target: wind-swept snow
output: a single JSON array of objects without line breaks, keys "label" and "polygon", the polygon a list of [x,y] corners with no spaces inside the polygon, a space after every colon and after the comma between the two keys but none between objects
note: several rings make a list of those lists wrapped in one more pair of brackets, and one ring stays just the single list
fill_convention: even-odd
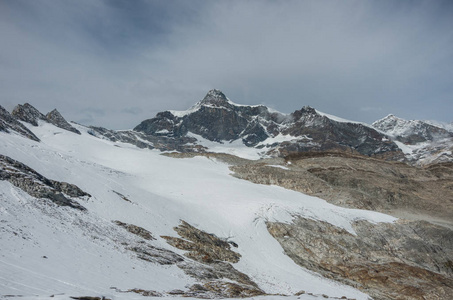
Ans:
[{"label": "wind-swept snow", "polygon": [[[83,126],[73,125],[83,134],[77,135],[60,129],[42,122],[39,127],[29,128],[43,141],[39,143],[14,135],[0,133],[0,152],[33,168],[46,177],[75,184],[93,197],[81,204],[88,209],[88,213],[76,212],[68,208],[49,207],[41,217],[44,207],[33,205],[34,199],[7,183],[1,181],[0,236],[2,242],[0,262],[0,294],[43,295],[62,293],[69,294],[93,294],[118,297],[133,297],[116,293],[111,287],[122,289],[142,288],[161,291],[182,288],[195,282],[175,266],[162,266],[135,259],[109,238],[101,239],[103,231],[115,236],[122,233],[111,224],[112,219],[134,224],[149,230],[156,238],[154,245],[180,253],[158,237],[162,235],[177,236],[172,228],[184,220],[200,229],[235,242],[242,257],[235,267],[252,278],[267,293],[293,294],[301,290],[321,295],[367,299],[366,295],[352,288],[321,277],[298,266],[284,254],[280,245],[267,231],[265,221],[291,222],[293,215],[325,221],[354,233],[350,222],[361,219],[373,222],[394,222],[394,218],[380,213],[337,207],[323,200],[275,186],[259,185],[233,177],[227,165],[204,157],[178,159],[162,156],[159,151],[137,148],[128,144],[114,143],[91,136]],[[249,148],[233,144],[224,145],[232,155]],[[82,228],[84,223],[91,224],[93,235],[89,236]],[[124,201],[117,193],[127,196],[130,202]]]}]

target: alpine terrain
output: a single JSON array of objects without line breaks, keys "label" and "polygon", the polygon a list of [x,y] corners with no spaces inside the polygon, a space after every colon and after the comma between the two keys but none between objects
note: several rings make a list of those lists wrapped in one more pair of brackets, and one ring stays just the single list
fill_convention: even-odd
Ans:
[{"label": "alpine terrain", "polygon": [[260,105],[252,106],[235,104],[219,90],[210,90],[204,98],[186,111],[166,111],[141,122],[132,130],[115,130],[67,122],[56,109],[44,115],[30,104],[17,105],[11,113],[0,106],[0,299],[100,299],[197,298],[316,299],[451,299],[453,290],[453,126],[429,121],[409,121],[390,115],[370,125],[338,118],[306,106],[287,115]]}]

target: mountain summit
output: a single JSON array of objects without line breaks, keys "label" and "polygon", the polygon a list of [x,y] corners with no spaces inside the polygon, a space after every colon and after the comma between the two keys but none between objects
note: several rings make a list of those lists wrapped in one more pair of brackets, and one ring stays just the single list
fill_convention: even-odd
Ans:
[{"label": "mountain summit", "polygon": [[239,105],[231,101],[219,90],[214,89],[208,92],[206,96],[187,111],[167,111],[159,113],[153,118],[141,122],[134,130],[149,136],[163,136],[173,139],[176,144],[181,137],[201,137],[207,140],[222,143],[230,143],[234,141],[238,141],[246,146],[261,149],[263,154],[280,156],[303,151],[344,151],[355,152],[365,155],[393,157],[394,159],[402,158],[402,154],[397,145],[390,141],[385,134],[379,132],[370,126],[355,122],[350,122],[329,117],[308,106],[294,112],[288,115],[272,110],[262,105]]},{"label": "mountain summit", "polygon": [[204,98],[204,99],[199,102],[200,105],[210,105],[218,107],[224,107],[230,103],[229,101],[222,91],[215,89],[213,89],[208,92]]}]

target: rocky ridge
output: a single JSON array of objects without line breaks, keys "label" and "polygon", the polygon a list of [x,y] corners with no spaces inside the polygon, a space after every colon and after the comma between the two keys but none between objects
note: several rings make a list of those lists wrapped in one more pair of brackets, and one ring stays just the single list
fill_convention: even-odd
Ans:
[{"label": "rocky ridge", "polygon": [[69,124],[56,109],[53,110],[46,115],[44,115],[40,112],[34,107],[28,103],[23,104],[25,105],[18,105],[14,108],[12,112],[12,116],[21,121],[26,122],[34,126],[38,126],[38,122],[39,120],[51,123],[52,124],[59,128],[73,132],[77,134],[82,134],[78,130]]},{"label": "rocky ridge", "polygon": [[39,142],[39,138],[34,135],[31,131],[22,124],[13,116],[5,109],[1,106],[0,107],[0,131],[3,131],[9,133],[14,132],[25,137],[35,141]]},{"label": "rocky ridge", "polygon": [[[383,134],[368,126],[354,122],[341,122],[332,119],[307,106],[288,115],[273,111],[262,105],[250,106],[236,104],[231,101],[219,90],[210,90],[205,98],[185,112],[167,111],[159,113],[153,118],[142,122],[133,129],[149,136],[165,137],[175,140],[175,143],[181,144],[180,139],[194,134],[208,140],[223,143],[227,143],[234,140],[241,140],[245,146],[261,149],[268,155],[282,156],[292,153],[304,151],[319,151],[334,150],[358,153],[369,156],[376,156],[396,160],[405,158],[400,149]],[[283,142],[278,140],[278,136],[283,138]]]},{"label": "rocky ridge", "polygon": [[0,155],[0,180],[4,180],[8,181],[15,186],[23,190],[34,197],[42,199],[47,199],[60,206],[66,206],[80,210],[84,210],[86,209],[73,198],[78,198],[82,199],[86,197],[90,197],[91,196],[73,184],[48,179],[27,166],[4,155]]}]

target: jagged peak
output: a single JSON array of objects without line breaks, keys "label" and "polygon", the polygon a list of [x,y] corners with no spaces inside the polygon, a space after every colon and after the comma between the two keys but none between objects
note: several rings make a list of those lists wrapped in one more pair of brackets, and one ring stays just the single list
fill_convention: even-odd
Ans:
[{"label": "jagged peak", "polygon": [[12,112],[12,115],[19,120],[32,124],[34,126],[38,126],[38,120],[46,120],[46,119],[45,115],[40,112],[40,111],[30,104],[28,103],[24,103],[26,104],[20,105],[20,104],[15,107]]},{"label": "jagged peak", "polygon": [[60,128],[79,134],[82,134],[77,129],[70,125],[60,113],[57,109],[54,109],[46,115],[47,120],[54,125]]},{"label": "jagged peak", "polygon": [[207,105],[220,106],[224,106],[228,104],[231,104],[223,92],[217,89],[211,89],[206,95],[199,103],[199,105]]},{"label": "jagged peak", "polygon": [[299,110],[294,111],[291,115],[294,119],[295,120],[297,120],[304,116],[308,116],[310,115],[312,116],[319,115],[315,109],[309,106],[304,106]]}]

